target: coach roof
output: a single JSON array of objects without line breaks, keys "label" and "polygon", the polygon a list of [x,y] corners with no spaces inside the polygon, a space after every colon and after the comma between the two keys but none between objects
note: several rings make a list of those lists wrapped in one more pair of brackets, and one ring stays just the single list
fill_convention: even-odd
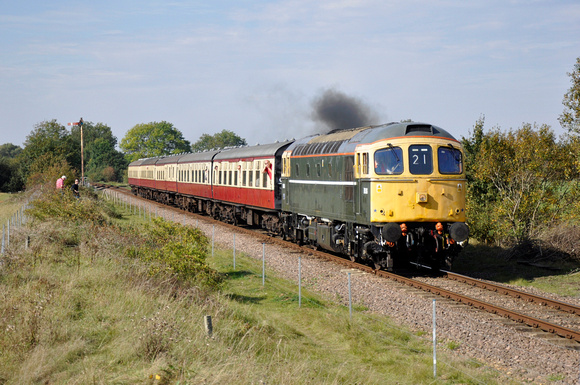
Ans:
[{"label": "coach roof", "polygon": [[215,156],[215,160],[237,159],[258,158],[263,157],[274,156],[279,150],[284,149],[294,141],[285,141],[283,142],[273,143],[269,144],[252,146],[248,146],[236,148],[226,149],[221,152]]},{"label": "coach roof", "polygon": [[203,162],[207,162],[211,161],[214,157],[214,156],[220,152],[219,150],[212,150],[214,151],[209,151],[194,153],[192,153],[184,155],[180,158],[179,157],[178,163],[184,163]]},{"label": "coach roof", "polygon": [[144,159],[139,159],[134,161],[129,164],[129,167],[134,167],[139,166],[146,160]]}]

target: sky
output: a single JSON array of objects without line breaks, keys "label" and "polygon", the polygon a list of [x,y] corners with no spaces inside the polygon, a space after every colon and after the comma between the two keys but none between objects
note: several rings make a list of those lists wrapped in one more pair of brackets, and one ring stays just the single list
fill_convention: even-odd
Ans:
[{"label": "sky", "polygon": [[562,99],[572,84],[569,76],[580,53],[580,0],[270,0],[118,0],[88,1],[0,0],[0,144],[11,143],[22,146],[37,124],[54,119],[63,126],[82,117],[87,122],[109,125],[119,142],[135,124],[168,121],[193,144],[203,133],[212,135],[227,128],[254,145],[299,138],[320,130],[322,123],[313,116],[316,102],[330,91],[347,97],[371,110],[374,124],[410,119],[442,127],[459,139],[469,136],[478,118],[485,117],[485,128],[517,129],[525,123],[549,124],[557,135],[564,133],[557,119],[563,110]]}]

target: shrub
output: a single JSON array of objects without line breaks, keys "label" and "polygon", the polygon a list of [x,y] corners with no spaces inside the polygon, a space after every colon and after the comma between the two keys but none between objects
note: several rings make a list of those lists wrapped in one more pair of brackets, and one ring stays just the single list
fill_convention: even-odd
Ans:
[{"label": "shrub", "polygon": [[206,257],[208,250],[208,240],[199,229],[191,228],[156,218],[152,223],[136,230],[136,236],[140,236],[143,240],[141,246],[128,250],[129,256],[138,257],[147,261],[151,264],[150,273],[154,275],[161,274],[170,274],[181,280],[190,280],[202,286],[217,288],[222,281],[221,276],[206,263]]}]

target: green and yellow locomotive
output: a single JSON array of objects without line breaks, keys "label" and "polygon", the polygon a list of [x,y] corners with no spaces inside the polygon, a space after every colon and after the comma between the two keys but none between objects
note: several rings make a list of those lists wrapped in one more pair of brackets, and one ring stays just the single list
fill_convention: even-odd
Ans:
[{"label": "green and yellow locomotive", "polygon": [[421,260],[435,266],[450,266],[453,257],[460,248],[459,244],[468,239],[468,229],[465,223],[466,176],[463,166],[463,151],[460,142],[443,129],[427,124],[410,122],[380,125],[333,132],[325,135],[313,136],[295,141],[282,153],[282,173],[281,178],[283,235],[298,242],[312,245],[347,255],[352,259],[374,264],[376,268],[388,269]]}]

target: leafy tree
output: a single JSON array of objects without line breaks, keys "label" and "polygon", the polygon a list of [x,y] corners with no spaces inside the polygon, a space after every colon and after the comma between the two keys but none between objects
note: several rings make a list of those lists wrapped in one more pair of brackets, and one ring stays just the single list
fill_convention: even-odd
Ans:
[{"label": "leafy tree", "polygon": [[88,156],[87,171],[87,175],[92,180],[115,181],[121,181],[122,179],[123,172],[127,166],[127,162],[123,154],[115,149],[112,142],[104,138],[96,138],[88,147],[86,151]]},{"label": "leafy tree", "polygon": [[[46,162],[56,162],[66,169],[76,172],[71,165],[80,165],[80,151],[66,129],[63,125],[58,124],[56,120],[39,122],[27,137],[24,143],[24,149],[18,156],[18,162],[20,169],[20,174],[22,179],[27,185],[34,184],[38,178],[29,179],[32,173],[38,172],[44,168],[55,165],[51,163],[47,164]],[[56,179],[59,175],[55,174],[48,177]]]},{"label": "leafy tree", "polygon": [[478,160],[478,155],[482,149],[486,136],[484,129],[485,117],[481,116],[477,121],[469,138],[462,138],[462,143],[465,153],[465,165],[467,180],[467,191],[466,208],[468,217],[467,221],[470,229],[470,236],[486,243],[493,243],[500,234],[501,230],[497,226],[498,222],[490,219],[490,212],[494,211],[493,207],[498,198],[498,194],[490,180],[482,178],[478,178],[475,173]]},{"label": "leafy tree", "polygon": [[23,148],[10,143],[0,145],[0,192],[15,192],[21,190],[23,186],[18,168],[18,164],[16,158]]},{"label": "leafy tree", "polygon": [[20,178],[19,179],[18,168],[13,160],[5,157],[0,157],[0,192],[16,192],[22,188],[22,183],[19,182]]},{"label": "leafy tree", "polygon": [[240,137],[233,132],[225,129],[220,132],[213,135],[202,134],[200,138],[197,142],[192,145],[192,151],[196,152],[200,152],[213,149],[220,149],[228,147],[244,146],[247,145],[246,140]]},{"label": "leafy tree", "polygon": [[476,197],[480,206],[485,199],[489,199],[489,204],[479,219],[485,220],[484,216],[488,216],[487,221],[491,221],[490,227],[495,231],[494,238],[501,241],[511,240],[521,242],[531,237],[543,223],[549,223],[559,215],[566,206],[569,190],[561,183],[571,171],[569,157],[563,145],[556,141],[554,133],[548,125],[538,127],[525,124],[520,129],[503,132],[496,128],[483,136],[479,142],[479,149],[474,161],[469,165],[476,184],[480,182],[490,183],[494,190],[483,189],[483,194]]},{"label": "leafy tree", "polygon": [[72,182],[73,176],[79,172],[73,169],[63,156],[48,152],[42,154],[31,163],[29,167],[29,171],[26,178],[26,184],[28,187],[32,186],[45,185],[54,188],[56,180],[62,175],[68,176],[68,178],[65,182],[65,185],[70,185]]},{"label": "leafy tree", "polygon": [[564,95],[563,104],[565,109],[559,118],[560,124],[570,132],[573,133],[580,134],[580,57],[577,57],[573,72],[567,74],[571,79],[572,84],[568,92]]},{"label": "leafy tree", "polygon": [[[91,180],[118,181],[122,180],[123,173],[127,166],[127,162],[122,153],[115,148],[117,144],[117,139],[112,133],[111,128],[102,123],[94,124],[90,122],[84,122],[83,127],[83,138],[85,154],[85,170],[86,174]],[[80,127],[74,125],[71,131],[71,136],[77,145],[80,152]],[[108,170],[106,175],[102,173],[106,169]]]},{"label": "leafy tree", "polygon": [[16,158],[22,150],[22,148],[11,143],[5,143],[7,144],[0,145],[0,158],[4,157],[5,158]]},{"label": "leafy tree", "polygon": [[163,121],[161,122],[154,122],[138,124],[129,130],[123,139],[121,140],[120,147],[125,153],[126,159],[130,162],[142,158],[168,155],[191,151],[190,142],[184,139],[182,133],[170,123]]}]

